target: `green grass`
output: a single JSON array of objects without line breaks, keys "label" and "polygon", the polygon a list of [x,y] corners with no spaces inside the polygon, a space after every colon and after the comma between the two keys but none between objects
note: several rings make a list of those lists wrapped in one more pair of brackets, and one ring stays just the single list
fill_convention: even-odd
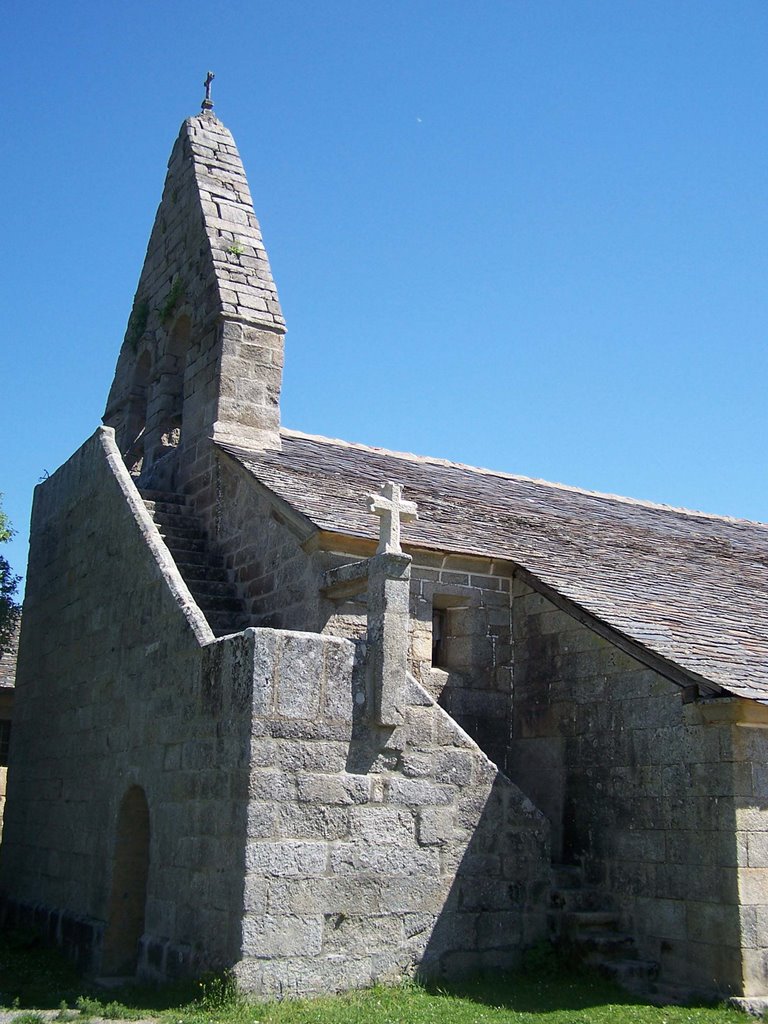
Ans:
[{"label": "green grass", "polygon": [[56,951],[45,948],[32,932],[18,931],[0,937],[0,1004],[7,1007],[36,1008],[57,1008],[63,1000],[74,1001],[83,989],[82,980],[72,966]]},{"label": "green grass", "polygon": [[0,937],[0,1005],[18,1010],[13,1024],[41,1024],[42,1019],[34,1010],[59,1008],[54,1020],[78,1022],[99,1016],[122,1021],[154,1016],[163,1024],[748,1024],[749,1018],[733,1009],[701,1005],[657,1007],[643,1003],[596,975],[538,964],[513,975],[492,975],[463,984],[426,987],[412,982],[316,999],[266,1003],[252,1002],[239,995],[227,980],[215,979],[173,987],[132,987],[104,994],[98,993],[84,982],[56,951],[45,948],[30,936]]}]

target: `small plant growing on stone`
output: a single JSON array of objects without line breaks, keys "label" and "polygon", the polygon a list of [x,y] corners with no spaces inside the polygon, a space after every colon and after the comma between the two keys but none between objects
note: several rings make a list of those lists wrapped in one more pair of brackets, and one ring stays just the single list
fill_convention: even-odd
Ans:
[{"label": "small plant growing on stone", "polygon": [[177,277],[173,282],[169,293],[163,305],[159,311],[159,315],[161,322],[165,325],[170,320],[179,304],[183,301],[185,293],[185,287],[181,278]]},{"label": "small plant growing on stone", "polygon": [[126,335],[126,339],[128,343],[135,352],[138,348],[139,343],[146,329],[149,315],[149,305],[146,299],[135,299],[133,307],[129,319]]},{"label": "small plant growing on stone", "polygon": [[244,245],[236,240],[228,246],[226,251],[229,255],[238,256],[243,255],[245,251]]}]

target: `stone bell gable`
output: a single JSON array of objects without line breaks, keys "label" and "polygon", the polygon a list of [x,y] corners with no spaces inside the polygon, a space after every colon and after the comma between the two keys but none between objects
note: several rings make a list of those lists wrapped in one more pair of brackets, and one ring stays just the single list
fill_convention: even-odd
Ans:
[{"label": "stone bell gable", "polygon": [[279,406],[285,325],[242,163],[231,134],[209,110],[184,121],[169,161],[168,171],[103,420],[115,429],[118,446],[131,472],[145,485],[179,486],[190,478],[199,443],[211,437],[259,446],[279,444]]}]

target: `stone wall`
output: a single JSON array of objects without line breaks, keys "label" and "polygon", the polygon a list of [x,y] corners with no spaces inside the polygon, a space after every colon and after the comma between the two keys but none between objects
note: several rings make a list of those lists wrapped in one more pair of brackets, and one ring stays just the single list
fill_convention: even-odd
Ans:
[{"label": "stone wall", "polygon": [[[509,746],[512,673],[510,565],[503,561],[415,550],[411,570],[409,666],[417,679],[475,741],[493,762],[504,770]],[[325,633],[363,639],[366,629],[366,596],[362,594],[341,601],[321,603],[322,628]],[[317,570],[352,562],[360,555],[335,553],[316,559]],[[443,631],[436,651],[434,629]]]},{"label": "stone wall", "polygon": [[703,992],[764,992],[766,988],[764,916],[768,897],[766,816],[768,777],[763,766],[768,756],[765,728],[743,728],[715,716],[708,703],[682,704],[682,689],[626,654],[520,581],[514,582],[513,615],[515,653],[514,730],[510,775],[551,819],[554,851],[566,862],[583,864],[587,880],[602,890],[622,914],[624,927],[637,939],[641,953],[661,963],[661,978]]},{"label": "stone wall", "polygon": [[231,962],[238,946],[245,807],[242,792],[247,772],[250,707],[234,694],[212,703],[209,664],[200,645],[213,637],[186,590],[132,486],[109,431],[102,429],[35,492],[25,613],[20,644],[15,715],[0,877],[0,890],[13,910],[71,946],[80,943],[81,960],[99,968],[97,951],[108,919],[116,824],[122,799],[132,786],[142,789],[149,807],[150,840],[145,929],[156,962],[162,955],[167,971]]},{"label": "stone wall", "polygon": [[313,557],[303,549],[300,536],[291,529],[253,477],[225,455],[212,457],[210,469],[211,486],[197,493],[196,508],[206,523],[211,544],[222,556],[235,581],[253,625],[302,630],[319,630],[321,577],[323,568],[321,552]]},{"label": "stone wall", "polygon": [[[440,553],[418,552],[413,559],[411,603],[412,629],[411,663],[416,676],[453,718],[472,736],[494,763],[505,770],[509,744],[512,670],[510,586],[511,568],[504,562]],[[434,651],[434,629],[443,632]]]},{"label": "stone wall", "polygon": [[521,948],[543,937],[549,890],[548,830],[544,819],[412,677],[408,676],[405,724],[393,730],[372,726],[374,698],[354,643],[330,637],[257,630],[254,635],[254,707],[242,959],[236,971],[245,987],[265,995],[310,994],[392,980],[406,973],[449,976],[468,971],[509,967],[518,962]]},{"label": "stone wall", "polygon": [[[254,629],[215,642],[136,491],[108,429],[102,429],[36,491],[28,585],[19,656],[18,702],[0,880],[5,920],[35,924],[76,954],[84,966],[121,973],[140,939],[139,970],[156,979],[233,964],[244,987],[265,995],[339,990],[414,971],[436,974],[510,965],[544,933],[549,886],[548,828],[544,819],[410,675],[404,725],[389,730],[372,725],[375,702],[362,644],[317,634]],[[138,891],[123,899],[125,879]]]},{"label": "stone wall", "polygon": [[0,766],[0,839],[2,836],[2,831],[6,798],[7,784],[7,766]]},{"label": "stone wall", "polygon": [[[499,767],[505,768],[509,740],[512,667],[510,628],[510,565],[503,561],[423,551],[413,552],[409,665],[417,678]],[[312,542],[313,528],[307,523],[289,521],[290,510],[280,510],[275,499],[225,453],[201,452],[200,471],[189,486],[197,513],[205,523],[211,547],[222,556],[237,585],[253,625],[318,632],[360,641],[365,637],[367,609],[365,592],[334,602],[321,594],[326,570],[359,560],[360,552],[318,550]],[[433,668],[433,611],[440,608],[445,626],[440,667]]]},{"label": "stone wall", "polygon": [[[5,806],[7,786],[7,769],[10,737],[15,691],[13,686],[0,686],[0,838],[2,834],[2,828]],[[16,651],[14,647],[14,677],[15,675],[15,661]]]}]

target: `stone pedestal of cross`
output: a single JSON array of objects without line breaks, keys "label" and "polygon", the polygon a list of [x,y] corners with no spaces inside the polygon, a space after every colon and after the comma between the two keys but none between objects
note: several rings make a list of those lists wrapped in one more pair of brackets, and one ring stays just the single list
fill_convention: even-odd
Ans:
[{"label": "stone pedestal of cross", "polygon": [[381,494],[368,496],[368,510],[381,518],[379,547],[368,563],[368,591],[367,634],[377,722],[384,726],[395,727],[404,723],[404,696],[408,664],[410,576],[411,557],[403,553],[400,544],[400,522],[417,518],[417,505],[402,498],[402,489],[399,484],[388,482],[382,486]]}]

